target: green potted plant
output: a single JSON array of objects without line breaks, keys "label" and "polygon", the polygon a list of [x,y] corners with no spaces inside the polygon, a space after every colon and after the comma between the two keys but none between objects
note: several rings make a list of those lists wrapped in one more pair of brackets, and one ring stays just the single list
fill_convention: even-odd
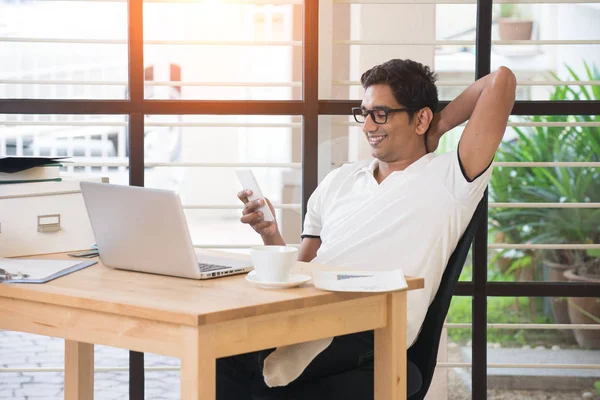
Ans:
[{"label": "green potted plant", "polygon": [[594,382],[594,386],[592,390],[594,392],[587,392],[583,394],[582,398],[585,399],[589,399],[600,400],[600,380],[598,380]]},{"label": "green potted plant", "polygon": [[533,28],[533,20],[525,15],[527,14],[520,4],[498,4],[496,10],[499,36],[501,40],[530,40]]},{"label": "green potted plant", "polygon": [[[568,298],[568,310],[571,323],[578,324],[600,324],[600,298],[574,298]],[[587,253],[591,255],[589,260],[578,265],[564,272],[565,278],[570,282],[578,282],[595,283],[600,284],[600,252],[591,250]],[[583,347],[595,349],[600,349],[600,334],[594,330],[574,330],[575,337],[579,345]]]},{"label": "green potted plant", "polygon": [[[588,249],[582,256],[578,263],[574,264],[572,269],[566,271],[562,274],[569,282],[590,282],[600,284],[600,249]],[[600,298],[568,298],[568,309],[571,322],[577,324],[600,324]],[[574,148],[591,156],[591,161],[600,161],[600,127],[590,127],[576,137]],[[594,330],[574,330],[576,340],[582,347],[600,349],[600,331]],[[595,227],[590,232],[588,243],[600,243],[600,209],[591,209],[586,213],[590,220],[590,228]],[[600,100],[600,86],[592,86],[588,91],[585,86],[580,86],[578,91],[570,90],[571,97],[576,100]],[[589,175],[584,178],[594,183],[590,186],[587,198],[597,202],[600,197],[600,172],[595,168],[595,172],[589,171]],[[600,80],[600,73],[597,68],[590,69],[585,63],[587,79],[592,80]],[[596,116],[584,116],[581,121],[594,122],[600,122],[600,118]],[[569,68],[572,77],[576,80],[580,80],[577,74]],[[584,168],[582,172],[587,172]]]},{"label": "green potted plant", "polygon": [[[578,122],[600,122],[600,116],[536,116],[525,118],[526,122],[550,123],[555,122],[575,122],[574,126],[542,126],[515,128],[517,139],[510,142],[503,142],[497,154],[496,161],[519,161],[523,162],[544,161],[600,161],[600,128],[593,126],[580,126]],[[581,167],[577,168],[497,168],[490,183],[490,197],[493,202],[546,202],[559,203],[600,201],[600,172],[598,168]],[[490,226],[493,231],[500,232],[507,243],[552,243],[559,244],[582,243],[600,243],[600,208],[544,208],[540,209],[492,208],[490,212]],[[534,253],[541,255],[545,278],[549,280],[591,280],[596,282],[599,256],[594,251],[557,249]],[[554,299],[551,304],[555,322],[562,323],[581,321],[588,323],[599,323],[593,318],[600,318],[600,310],[593,307],[600,304],[596,299]],[[589,90],[583,86],[557,86],[551,95],[552,100],[600,99],[600,87],[596,86]],[[600,347],[600,330],[574,331],[579,344],[584,347]],[[592,70],[586,64],[587,80],[600,80],[600,74],[596,68]],[[536,262],[513,263],[517,267],[531,268]],[[569,68],[572,78],[577,81],[581,80],[573,70]],[[531,257],[533,253],[524,253],[521,257]]]},{"label": "green potted plant", "polygon": [[[490,183],[490,196],[493,202],[555,202],[574,197],[568,192],[569,186],[555,186],[556,176],[548,176],[544,168],[516,168],[496,167]],[[504,162],[554,161],[564,159],[561,153],[565,150],[563,143],[571,133],[567,129],[560,127],[536,127],[524,129],[515,128],[518,138],[511,142],[503,142],[496,156],[496,161]],[[546,209],[492,208],[489,213],[490,228],[495,234],[496,242],[515,243],[549,243],[541,235],[545,233],[544,227],[540,224],[547,212],[554,213],[559,222],[564,210]],[[559,251],[555,253],[549,251],[541,261],[537,256],[541,253],[531,250],[504,250],[496,256],[499,260],[501,270],[503,262],[509,264],[506,273],[514,272],[517,281],[522,270],[527,269],[529,280],[533,279],[533,267],[542,263],[549,273],[547,279],[553,281],[564,281],[563,272],[572,266],[567,260],[573,259],[570,254]],[[558,323],[570,323],[566,299],[556,299],[551,304],[554,320]],[[528,118],[526,122],[566,122],[567,116],[537,116]],[[564,175],[574,171],[555,169],[552,173]],[[568,176],[558,180],[570,180]],[[566,238],[570,243],[575,241],[571,238]],[[566,265],[559,264],[564,259]],[[564,242],[565,238],[561,238],[559,242]],[[523,263],[523,259],[530,261]]]}]

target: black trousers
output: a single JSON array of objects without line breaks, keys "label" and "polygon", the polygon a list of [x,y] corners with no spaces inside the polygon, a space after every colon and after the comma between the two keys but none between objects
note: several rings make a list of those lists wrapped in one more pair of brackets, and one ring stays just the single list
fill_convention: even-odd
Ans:
[{"label": "black trousers", "polygon": [[314,359],[300,377],[285,387],[269,388],[264,382],[262,367],[264,360],[274,349],[217,359],[216,370],[217,379],[216,386],[217,400],[301,400],[305,399],[316,400],[324,399],[367,400],[373,399],[373,347],[374,339],[373,330],[349,335],[335,337],[331,345]]}]

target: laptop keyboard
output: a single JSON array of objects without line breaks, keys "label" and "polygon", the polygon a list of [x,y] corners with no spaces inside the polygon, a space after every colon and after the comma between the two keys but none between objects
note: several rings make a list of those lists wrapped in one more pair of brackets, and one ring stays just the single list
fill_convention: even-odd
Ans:
[{"label": "laptop keyboard", "polygon": [[211,264],[203,263],[198,263],[199,268],[201,272],[209,272],[218,270],[222,270],[231,269],[231,267],[220,265]]}]

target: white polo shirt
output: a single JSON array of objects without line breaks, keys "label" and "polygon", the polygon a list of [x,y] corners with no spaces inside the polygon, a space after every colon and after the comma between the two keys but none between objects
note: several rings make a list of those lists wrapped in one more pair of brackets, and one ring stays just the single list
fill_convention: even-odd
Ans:
[{"label": "white polo shirt", "polygon": [[[303,236],[321,237],[322,243],[313,262],[366,270],[384,270],[401,269],[405,275],[425,278],[424,290],[408,291],[407,326],[407,347],[411,346],[417,337],[429,307],[436,293],[448,261],[462,235],[466,229],[490,179],[492,171],[491,167],[471,182],[467,181],[461,168],[457,150],[437,156],[428,153],[402,171],[393,172],[379,185],[373,175],[379,161],[364,161],[346,165],[329,173],[319,185],[310,198],[304,224]],[[330,345],[332,337],[278,348],[265,359],[263,371],[265,382],[268,386],[283,386],[296,379],[315,357]]]},{"label": "white polo shirt", "polygon": [[441,155],[427,154],[402,171],[394,171],[379,185],[373,173],[379,161],[363,161],[345,165],[329,173],[320,184],[309,199],[304,225],[303,236],[320,236],[322,243],[313,262],[340,266],[348,268],[388,270],[401,269],[405,275],[425,278],[424,290],[409,291],[408,296],[407,329],[407,346],[412,345],[418,334],[429,306],[433,300],[447,263],[458,242],[465,231],[491,177],[492,166],[470,183],[464,176],[458,156],[458,149]]}]

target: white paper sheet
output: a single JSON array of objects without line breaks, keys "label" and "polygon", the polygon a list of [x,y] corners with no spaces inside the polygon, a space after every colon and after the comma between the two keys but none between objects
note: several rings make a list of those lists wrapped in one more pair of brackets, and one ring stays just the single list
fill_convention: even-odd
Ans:
[{"label": "white paper sheet", "polygon": [[73,261],[69,260],[52,260],[30,259],[18,259],[0,258],[0,268],[6,270],[10,275],[19,274],[27,274],[29,279],[44,279],[58,272],[81,263],[81,260],[77,260]]},{"label": "white paper sheet", "polygon": [[383,271],[350,270],[340,271],[326,271],[318,270],[313,272],[313,282],[316,287],[323,290],[346,292],[384,292],[395,291],[407,288],[407,284],[401,270]]}]

